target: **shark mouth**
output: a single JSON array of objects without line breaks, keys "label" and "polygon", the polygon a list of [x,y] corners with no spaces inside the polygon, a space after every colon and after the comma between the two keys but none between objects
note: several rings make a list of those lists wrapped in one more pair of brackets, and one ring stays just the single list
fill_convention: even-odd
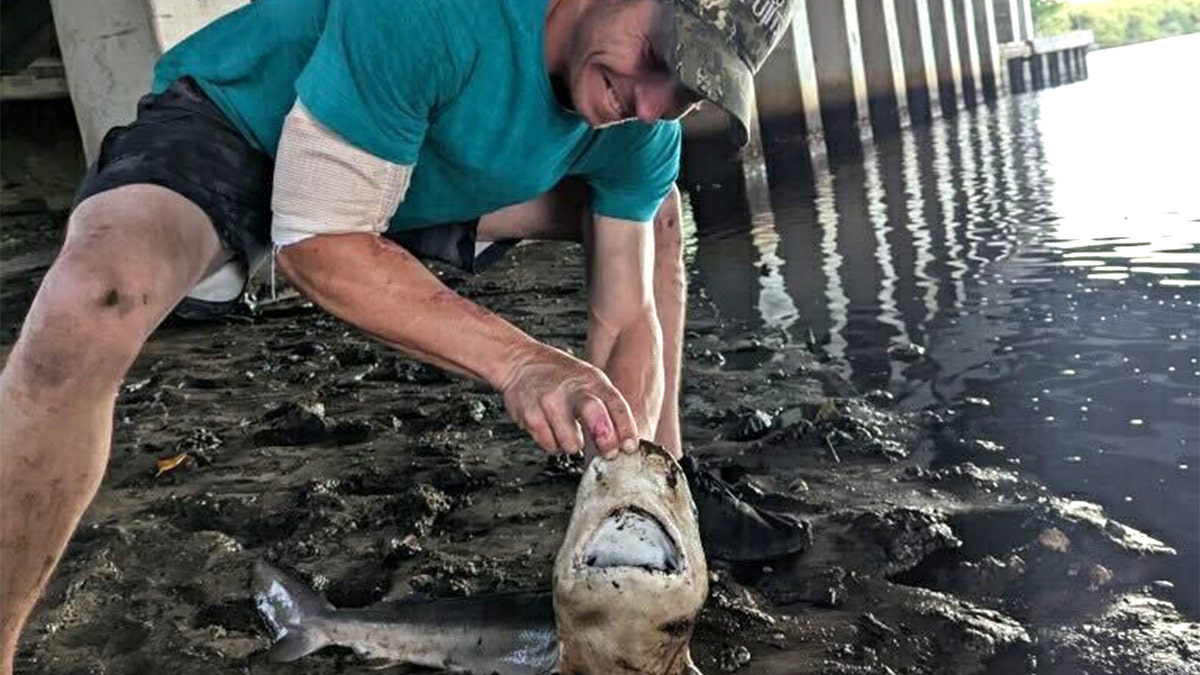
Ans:
[{"label": "shark mouth", "polygon": [[642,511],[631,508],[624,508],[615,511],[605,518],[583,550],[582,562],[589,568],[609,568],[630,567],[672,574],[681,572],[682,563],[678,548],[659,520]]}]

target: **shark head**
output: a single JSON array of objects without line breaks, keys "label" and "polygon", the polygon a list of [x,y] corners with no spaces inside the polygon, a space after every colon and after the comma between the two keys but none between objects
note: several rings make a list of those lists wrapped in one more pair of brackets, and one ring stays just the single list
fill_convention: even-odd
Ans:
[{"label": "shark head", "polygon": [[613,460],[593,459],[580,482],[570,524],[555,562],[553,598],[559,641],[559,672],[569,675],[593,675],[603,673],[648,673],[668,675],[693,672],[688,646],[695,621],[708,593],[708,576],[697,524],[696,510],[684,473],[672,457],[660,447],[643,440],[637,452],[621,454]]}]

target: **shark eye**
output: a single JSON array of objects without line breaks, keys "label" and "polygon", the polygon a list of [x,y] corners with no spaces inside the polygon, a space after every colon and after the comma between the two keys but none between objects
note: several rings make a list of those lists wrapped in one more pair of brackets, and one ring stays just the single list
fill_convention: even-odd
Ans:
[{"label": "shark eye", "polygon": [[677,546],[660,522],[646,513],[633,509],[621,509],[609,515],[601,524],[584,550],[583,561],[586,566],[596,568],[634,567],[652,571],[678,573],[682,566]]}]

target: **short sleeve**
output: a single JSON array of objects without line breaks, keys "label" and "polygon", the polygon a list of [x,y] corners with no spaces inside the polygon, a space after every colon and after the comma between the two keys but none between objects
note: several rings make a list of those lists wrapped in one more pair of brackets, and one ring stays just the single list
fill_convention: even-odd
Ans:
[{"label": "short sleeve", "polygon": [[636,122],[630,122],[603,130],[603,159],[585,174],[590,187],[590,209],[597,215],[639,222],[651,222],[659,206],[670,190],[679,173],[681,137],[680,123],[662,121],[651,126]]},{"label": "short sleeve", "polygon": [[298,98],[317,120],[354,145],[393,164],[414,165],[431,117],[460,90],[465,79],[463,64],[473,58],[471,45],[451,30],[436,0],[331,0],[324,29],[309,60],[296,83]]}]

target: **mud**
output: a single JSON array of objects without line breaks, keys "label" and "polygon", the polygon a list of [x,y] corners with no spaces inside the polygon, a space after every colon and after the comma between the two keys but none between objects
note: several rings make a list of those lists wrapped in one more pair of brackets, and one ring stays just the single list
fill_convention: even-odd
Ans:
[{"label": "mud", "polygon": [[[24,635],[17,671],[32,674],[347,673],[371,667],[346,650],[329,649],[290,665],[269,664],[262,655],[269,643],[247,592],[253,560],[265,559],[295,574],[341,607],[415,593],[450,596],[547,587],[581,469],[577,458],[545,457],[505,415],[500,398],[482,386],[396,356],[297,298],[263,306],[222,324],[168,324],[154,336],[121,388],[108,474]],[[814,543],[800,555],[736,566],[710,561],[711,594],[692,643],[696,662],[707,673],[1200,673],[1200,625],[1186,621],[1170,603],[1164,569],[1172,548],[1106,517],[1099,507],[1056,497],[995,443],[954,436],[955,416],[986,413],[986,400],[916,413],[891,412],[885,392],[856,393],[806,347],[725,322],[695,287],[688,313],[682,410],[687,448],[749,500],[809,519]],[[579,248],[568,244],[520,246],[498,269],[472,279],[441,272],[451,286],[555,346],[582,354],[586,317]],[[9,346],[56,238],[46,236],[47,222],[61,226],[61,210],[31,215],[5,210],[2,340]]]}]

